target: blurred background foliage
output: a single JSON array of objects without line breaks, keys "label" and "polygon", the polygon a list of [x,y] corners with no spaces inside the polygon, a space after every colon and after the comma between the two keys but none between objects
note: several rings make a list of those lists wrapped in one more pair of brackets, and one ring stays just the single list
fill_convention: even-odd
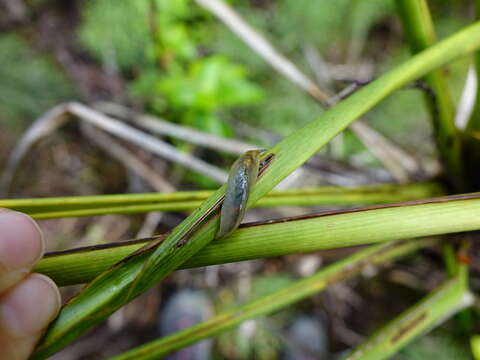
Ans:
[{"label": "blurred background foliage", "polygon": [[471,359],[471,353],[465,345],[454,338],[443,330],[437,330],[426,336],[417,340],[399,353],[393,360],[409,360],[434,359],[442,360],[446,359],[465,360]]},{"label": "blurred background foliage", "polygon": [[112,12],[106,9],[112,6],[110,0],[102,0],[89,3],[83,13],[84,21],[79,31],[80,40],[95,56],[107,65],[111,62],[117,63],[120,68],[133,71],[134,75],[129,87],[133,96],[150,110],[169,119],[221,136],[233,136],[229,126],[216,115],[219,110],[226,108],[257,103],[263,98],[263,91],[260,86],[248,80],[247,67],[234,62],[227,57],[213,53],[207,48],[211,33],[210,26],[215,20],[203,14],[187,0],[172,1],[166,0],[159,0],[151,2],[125,1]]},{"label": "blurred background foliage", "polygon": [[[239,121],[285,136],[322,111],[319,106],[286,80],[276,75],[272,69],[221,23],[189,0],[120,1],[113,6],[111,0],[78,1],[79,20],[72,36],[76,52],[93,59],[99,66],[118,75],[126,84],[127,92],[121,96],[147,110],[170,120],[222,136],[235,136],[230,123]],[[244,18],[263,33],[267,38],[304,71],[313,77],[315,71],[306,59],[306,47],[312,48],[320,54],[330,72],[330,85],[335,91],[346,84],[334,80],[368,79],[409,57],[402,39],[401,30],[392,0],[361,1],[357,0],[339,0],[257,1],[237,0],[231,2]],[[11,124],[31,120],[50,106],[75,95],[75,84],[69,83],[60,64],[36,46],[29,46],[22,37],[3,34],[0,52],[3,80],[0,85],[0,106]],[[411,89],[399,92],[385,101],[367,116],[374,128],[407,147],[418,146],[426,155],[433,151],[427,139],[430,133],[422,98]],[[470,20],[465,16],[468,1],[445,2],[430,1],[438,34],[445,36],[464,26]],[[466,73],[467,61],[460,61],[449,69],[454,96],[458,99]],[[346,157],[365,152],[363,146],[352,137],[347,135],[337,156]],[[42,97],[31,96],[45,88],[49,89]],[[18,79],[18,74],[32,74]],[[411,137],[413,127],[417,135]]]},{"label": "blurred background foliage", "polygon": [[[13,20],[8,19],[8,10],[0,17],[0,139],[6,139],[1,149],[0,166],[5,161],[9,143],[37,117],[56,104],[73,98],[88,103],[98,100],[118,101],[140,110],[220,136],[250,139],[269,145],[259,129],[279,137],[289,134],[323,111],[318,104],[278,74],[225,26],[191,0],[79,0],[67,2],[43,0],[23,2],[23,13]],[[307,54],[316,53],[327,71],[327,79],[320,79],[320,85],[337,92],[353,80],[368,80],[410,57],[392,0],[229,0],[232,6],[283,53],[312,78],[316,79],[318,70]],[[367,114],[366,119],[376,129],[419,157],[432,157],[434,152],[427,112],[418,89],[406,88],[397,92]],[[250,342],[245,342],[244,327],[224,333],[217,340],[217,352],[226,358],[234,347],[237,351],[232,358],[274,359],[280,348],[266,320],[256,320],[257,336]],[[449,334],[436,332],[410,345],[395,359],[468,359],[464,344]],[[471,22],[471,0],[446,1],[430,0],[430,4],[439,38],[454,32]],[[347,130],[336,143],[334,152],[330,147],[330,156],[346,160],[361,159],[362,164],[379,165],[355,136]],[[284,272],[271,276],[254,278],[249,296],[255,298],[288,284],[293,279]],[[449,66],[446,73],[454,98],[458,102],[466,76],[469,59],[463,59]],[[221,310],[237,304],[245,299],[227,286],[217,297],[216,307]],[[271,320],[285,326],[292,313],[314,306],[314,300],[279,314]],[[80,168],[89,162],[79,155],[76,165]],[[187,152],[191,147],[181,142],[172,142]],[[197,175],[196,185],[212,185]],[[73,225],[65,221],[65,231],[70,236]],[[67,160],[56,157],[57,165]],[[113,87],[106,79],[116,79]],[[76,182],[73,192],[82,186]],[[92,178],[100,172],[92,170]],[[105,216],[103,224],[111,220]]]},{"label": "blurred background foliage", "polygon": [[0,37],[0,101],[1,125],[17,131],[25,127],[27,123],[59,102],[75,97],[75,89],[73,84],[69,82],[64,73],[57,68],[49,56],[36,53],[31,47],[27,41],[17,34],[6,34]]}]

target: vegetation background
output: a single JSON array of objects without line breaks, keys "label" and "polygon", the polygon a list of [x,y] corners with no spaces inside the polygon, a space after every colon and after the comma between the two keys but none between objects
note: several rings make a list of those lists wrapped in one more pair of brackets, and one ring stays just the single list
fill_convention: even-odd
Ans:
[{"label": "vegetation background", "polygon": [[[0,170],[4,167],[17,140],[35,119],[61,102],[76,100],[93,106],[109,101],[217,136],[239,139],[267,148],[324,111],[317,102],[278,73],[213,15],[191,0],[69,0],[1,0],[0,10]],[[332,360],[353,347],[384,323],[419,300],[445,278],[440,251],[429,249],[388,266],[385,271],[373,274],[366,273],[267,318],[262,318],[224,333],[198,353],[210,353],[211,358],[254,359],[297,358],[305,346],[297,342],[295,326],[313,326],[317,337],[310,341],[325,344],[317,351]],[[338,92],[356,82],[367,82],[411,56],[393,0],[236,0],[228,2],[247,22],[262,33],[275,47],[322,87]],[[334,250],[179,271],[117,313],[107,322],[52,358],[57,359],[95,359],[113,355],[158,337],[170,311],[169,300],[189,289],[188,297],[202,297],[192,302],[204,312],[218,312],[285,286],[293,281],[353,252],[356,248]],[[98,137],[89,137],[79,122],[70,122],[35,145],[16,173],[8,197],[19,198],[126,193],[154,191],[153,187],[98,144]],[[367,123],[421,163],[425,171],[420,180],[435,178],[439,168],[427,107],[418,88],[406,87],[384,100],[363,118]],[[153,227],[145,215],[115,215],[41,220],[50,251],[106,243],[170,230],[185,217],[185,212],[163,213]],[[312,171],[290,179],[283,187],[335,185],[354,186],[399,181],[351,130],[346,130],[322,150]],[[473,310],[467,325],[454,319],[400,351],[396,359],[470,359],[469,336],[477,330],[478,311]],[[216,181],[153,155],[140,147],[123,144],[174,190],[216,189]],[[474,17],[473,1],[463,0],[448,1],[432,0],[428,1],[439,39],[470,25]],[[169,138],[165,139],[176,148],[227,170],[236,156],[202,148],[185,141]],[[268,219],[341,208],[337,206],[295,207],[250,210],[246,220]],[[459,104],[471,59],[465,58],[450,64],[445,72],[455,103]],[[64,287],[64,299],[71,297],[80,287]],[[472,287],[479,286],[478,272],[472,271]]]}]

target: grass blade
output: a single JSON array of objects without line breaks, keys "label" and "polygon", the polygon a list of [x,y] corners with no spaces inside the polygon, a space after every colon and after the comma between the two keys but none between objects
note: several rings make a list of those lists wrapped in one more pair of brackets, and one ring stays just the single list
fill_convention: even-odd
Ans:
[{"label": "grass blade", "polygon": [[[480,229],[480,222],[477,215],[480,211],[480,195],[475,194],[470,196],[455,196],[441,198],[427,202],[414,202],[319,214],[268,222],[264,224],[259,223],[247,224],[228,237],[212,242],[180,267],[187,268],[291,254],[373,243],[399,239],[404,239]],[[65,252],[42,259],[34,270],[46,274],[62,285],[88,281],[124,257],[141,247],[145,243],[130,243],[122,246],[119,242],[115,247],[96,250],[89,248]]]},{"label": "grass blade", "polygon": [[[0,200],[0,207],[7,208],[26,213],[36,219],[43,219],[86,216],[92,216],[108,214],[127,214],[142,213],[152,211],[173,211],[192,210],[196,208],[214,192],[212,191],[189,191],[187,192],[162,193],[128,194],[85,196],[27,199],[8,199]],[[292,205],[299,206],[334,205],[361,205],[398,202],[432,197],[443,194],[441,189],[436,183],[419,183],[407,185],[386,184],[351,187],[326,186],[317,188],[309,188],[293,189],[271,192],[257,202],[254,206],[263,207]]]}]

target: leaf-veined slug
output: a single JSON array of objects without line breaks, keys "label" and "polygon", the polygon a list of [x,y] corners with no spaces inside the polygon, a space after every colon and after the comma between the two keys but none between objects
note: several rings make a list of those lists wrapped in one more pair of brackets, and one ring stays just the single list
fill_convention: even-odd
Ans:
[{"label": "leaf-veined slug", "polygon": [[260,154],[265,150],[252,150],[247,152],[235,161],[229,173],[226,191],[220,214],[220,226],[215,238],[221,238],[229,234],[237,228],[242,220],[246,210],[246,207],[251,188],[256,181],[258,173]]}]

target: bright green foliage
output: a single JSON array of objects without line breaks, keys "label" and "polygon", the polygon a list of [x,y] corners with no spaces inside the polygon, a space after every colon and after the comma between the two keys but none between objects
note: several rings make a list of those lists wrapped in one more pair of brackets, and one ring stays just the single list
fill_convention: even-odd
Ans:
[{"label": "bright green foliage", "polygon": [[96,0],[90,2],[84,12],[84,22],[80,31],[80,37],[84,45],[97,57],[101,59],[107,64],[118,64],[123,70],[134,70],[135,76],[130,85],[133,95],[142,100],[146,106],[158,114],[167,115],[169,119],[212,133],[223,136],[231,135],[229,128],[218,116],[219,111],[227,107],[249,105],[262,99],[263,93],[260,87],[248,81],[246,68],[232,62],[224,56],[202,54],[199,50],[210,36],[212,19],[190,0],[158,0],[151,2],[128,0],[113,4],[112,0]]},{"label": "bright green foliage", "polygon": [[199,31],[202,26],[202,21],[198,22],[187,23],[187,21],[194,19],[197,15],[196,6],[189,0],[179,0],[175,1],[165,0],[154,0],[155,7],[150,14],[152,23],[151,26],[152,41],[150,44],[151,48],[149,53],[150,59],[154,63],[160,59],[162,63],[166,66],[173,64],[180,60],[191,60],[195,58],[196,54],[196,47],[204,41]]},{"label": "bright green foliage", "polygon": [[[261,94],[258,88],[244,81],[246,71],[243,67],[229,63],[225,57],[217,55],[201,59],[191,64],[185,73],[181,70],[177,72],[173,71],[160,82],[159,86],[159,90],[172,93],[171,100],[172,106],[182,108],[180,107],[191,106],[208,111],[216,109],[222,104],[229,106],[248,103],[250,101],[259,99]],[[188,94],[182,96],[178,93],[183,84],[187,87],[183,90]]]},{"label": "bright green foliage", "polygon": [[[159,53],[173,53],[176,57],[190,58],[195,55],[195,47],[199,39],[191,38],[192,26],[186,25],[185,20],[193,14],[189,0],[174,1],[156,0],[152,2],[146,1],[126,0],[119,2],[111,0],[90,0],[83,9],[83,20],[79,32],[79,37],[83,45],[97,58],[107,63],[117,64],[123,69],[130,69],[145,65],[147,62],[151,65],[156,61]],[[161,45],[155,41],[161,33],[162,41]]]},{"label": "bright green foliage", "polygon": [[196,49],[195,42],[192,41],[191,34],[191,30],[183,23],[177,22],[179,23],[168,23],[168,28],[164,23],[159,31],[165,30],[162,33],[162,43],[153,43],[153,50],[151,56],[161,56],[165,54],[180,59],[186,60],[194,58],[196,53]]},{"label": "bright green foliage", "polygon": [[32,121],[38,116],[53,106],[71,97],[74,93],[72,86],[65,76],[56,69],[51,62],[32,51],[20,37],[12,35],[0,37],[0,76],[1,80],[0,85],[0,123],[8,122],[13,125],[16,121],[28,120]]},{"label": "bright green foliage", "polygon": [[169,67],[167,72],[162,73],[156,70],[144,74],[135,86],[135,93],[144,95],[151,94],[151,103],[155,110],[162,113],[169,110],[181,118],[183,123],[211,133],[224,136],[229,133],[216,115],[216,111],[228,106],[246,105],[261,100],[263,95],[260,88],[246,80],[246,71],[244,67],[234,64],[224,57],[219,55],[213,55],[205,58],[200,58],[185,65],[175,64]]}]

